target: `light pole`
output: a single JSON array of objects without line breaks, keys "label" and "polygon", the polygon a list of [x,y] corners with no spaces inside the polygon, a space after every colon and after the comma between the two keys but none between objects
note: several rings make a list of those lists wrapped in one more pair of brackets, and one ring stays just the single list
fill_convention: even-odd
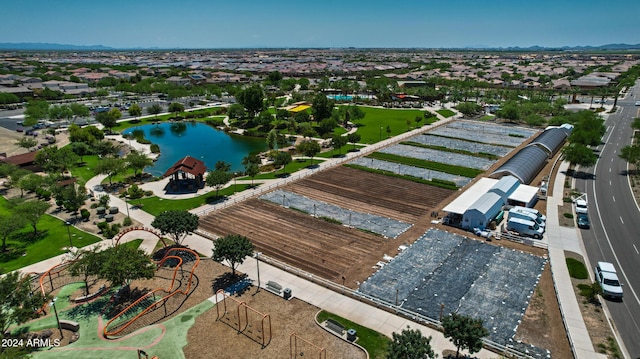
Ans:
[{"label": "light pole", "polygon": [[72,240],[70,232],[70,228],[71,224],[69,221],[66,221],[65,224],[67,228],[69,241],[70,243],[70,247],[73,247]]},{"label": "light pole", "polygon": [[379,132],[379,141],[381,141],[383,127],[381,125]]},{"label": "light pole", "polygon": [[256,292],[257,294],[260,288],[260,278],[259,261],[259,257],[261,254],[261,252],[256,252],[255,254],[257,269],[257,277],[258,283]]},{"label": "light pole", "polygon": [[130,218],[129,209],[128,200],[127,202],[128,197],[129,196],[125,195],[125,205],[127,213],[127,217]]},{"label": "light pole", "polygon": [[237,192],[237,177],[238,173],[236,172],[234,172],[234,193]]},{"label": "light pole", "polygon": [[59,318],[57,310],[55,304],[56,299],[57,301],[57,297],[54,297],[50,303],[49,305],[53,307],[59,331],[61,338],[63,338],[63,334]]}]

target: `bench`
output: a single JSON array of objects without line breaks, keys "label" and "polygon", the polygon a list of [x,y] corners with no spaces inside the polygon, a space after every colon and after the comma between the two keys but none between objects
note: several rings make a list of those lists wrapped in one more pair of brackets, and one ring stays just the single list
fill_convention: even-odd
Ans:
[{"label": "bench", "polygon": [[336,321],[332,319],[327,319],[325,322],[325,327],[330,330],[341,336],[344,334],[345,327],[343,325]]},{"label": "bench", "polygon": [[106,289],[106,285],[102,285],[98,290],[97,292],[91,293],[89,295],[78,297],[73,299],[73,302],[78,303],[89,301],[101,295]]},{"label": "bench", "polygon": [[272,281],[268,281],[265,286],[265,289],[277,295],[281,295],[282,287],[281,285],[277,283]]},{"label": "bench", "polygon": [[79,323],[69,320],[59,320],[60,326],[63,329],[69,330],[75,332],[77,332],[79,329]]}]

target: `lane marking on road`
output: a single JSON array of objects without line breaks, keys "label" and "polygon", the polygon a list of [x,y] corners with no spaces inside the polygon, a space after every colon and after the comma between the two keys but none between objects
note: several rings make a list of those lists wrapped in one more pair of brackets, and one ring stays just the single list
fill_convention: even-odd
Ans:
[{"label": "lane marking on road", "polygon": [[609,173],[613,172],[612,171],[611,167],[610,169],[609,167]]},{"label": "lane marking on road", "polygon": [[615,200],[615,196],[612,196],[613,202],[617,201]]},{"label": "lane marking on road", "polygon": [[621,216],[619,217],[622,224],[624,224],[624,222]]},{"label": "lane marking on road", "polygon": [[609,180],[609,184],[611,187],[612,183],[611,180]]},{"label": "lane marking on road", "polygon": [[637,254],[640,254],[640,251],[639,253],[638,249],[634,243],[633,246]]}]

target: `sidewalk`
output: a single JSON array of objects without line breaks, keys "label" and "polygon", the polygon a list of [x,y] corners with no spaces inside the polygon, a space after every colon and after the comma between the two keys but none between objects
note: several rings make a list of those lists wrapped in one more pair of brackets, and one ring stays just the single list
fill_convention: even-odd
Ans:
[{"label": "sidewalk", "polygon": [[557,170],[553,188],[553,195],[547,198],[547,236],[549,244],[548,250],[555,289],[566,330],[575,357],[581,359],[607,359],[606,355],[595,351],[579,307],[565,260],[564,251],[568,250],[579,254],[586,258],[584,247],[574,228],[564,228],[559,225],[558,214],[558,207],[563,204],[563,192],[566,172],[569,166],[568,162],[561,162]]}]

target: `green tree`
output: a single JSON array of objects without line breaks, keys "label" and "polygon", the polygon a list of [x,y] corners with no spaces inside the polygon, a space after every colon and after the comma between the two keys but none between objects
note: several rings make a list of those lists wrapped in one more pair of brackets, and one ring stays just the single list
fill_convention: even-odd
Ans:
[{"label": "green tree", "polygon": [[341,149],[347,144],[348,140],[349,139],[345,136],[339,135],[340,134],[336,134],[332,137],[332,141],[331,141],[333,148],[338,150],[340,155],[341,155]]},{"label": "green tree", "polygon": [[212,187],[216,189],[216,197],[220,196],[219,195],[219,190],[227,183],[232,179],[233,175],[227,171],[219,170],[215,170],[208,173],[205,181],[207,185]]},{"label": "green tree", "polygon": [[107,175],[109,180],[109,184],[112,185],[112,180],[114,176],[122,172],[125,168],[125,164],[123,160],[119,158],[107,157],[97,162],[94,168],[94,173]]},{"label": "green tree", "polygon": [[176,118],[182,111],[183,113],[185,109],[183,103],[173,102],[168,106],[168,111],[175,114]]},{"label": "green tree", "polygon": [[489,335],[488,331],[483,325],[482,319],[475,319],[471,317],[454,313],[451,314],[442,318],[441,324],[443,328],[443,335],[450,340],[457,348],[456,357],[458,357],[460,349],[467,349],[471,355],[472,354],[479,352],[482,348],[483,343],[481,339]]},{"label": "green tree", "polygon": [[266,138],[266,142],[269,149],[269,150],[273,150],[276,146],[277,140],[277,134],[275,130],[272,130],[268,132]]},{"label": "green tree", "polygon": [[272,71],[274,72],[270,72],[267,76],[267,81],[271,84],[275,86],[277,86],[279,83],[283,78],[282,74],[278,71]]},{"label": "green tree", "polygon": [[161,113],[162,111],[162,106],[158,104],[154,104],[148,107],[147,108],[147,113],[150,115],[154,115],[157,119],[157,115]]},{"label": "green tree", "polygon": [[128,167],[134,169],[134,176],[137,176],[139,171],[140,173],[144,168],[149,166],[153,164],[153,161],[146,155],[137,151],[131,151],[125,158],[125,160],[128,165]]},{"label": "green tree", "polygon": [[19,230],[23,228],[26,223],[24,219],[20,216],[15,214],[0,214],[0,237],[2,237],[2,252],[5,252],[7,247],[6,244],[6,240],[14,233]]},{"label": "green tree", "polygon": [[218,262],[226,261],[232,267],[232,275],[235,276],[237,266],[243,263],[245,258],[253,253],[254,247],[247,237],[231,234],[224,237],[218,238],[214,243],[212,259]]},{"label": "green tree", "polygon": [[168,234],[175,243],[180,244],[186,237],[186,236],[194,231],[198,228],[199,220],[198,216],[185,210],[168,210],[162,212],[157,216],[155,218],[151,224],[154,228],[158,229],[164,235]]},{"label": "green tree", "polygon": [[[0,338],[4,338],[9,331],[10,326],[24,323],[39,316],[37,312],[34,308],[41,308],[48,298],[39,291],[32,291],[31,286],[31,282],[26,276],[22,276],[19,271],[14,271],[0,277],[0,303],[3,303],[0,307]],[[2,355],[7,354],[7,352],[4,347]],[[12,356],[8,355],[7,358]]]},{"label": "green tree", "polygon": [[296,146],[296,150],[306,156],[311,158],[311,165],[313,165],[313,160],[314,156],[318,154],[321,150],[321,146],[320,145],[317,141],[309,139],[308,139],[301,142]]},{"label": "green tree", "polygon": [[275,167],[279,167],[282,166],[283,168],[282,175],[286,175],[286,165],[290,163],[292,161],[292,157],[290,153],[283,151],[277,151],[274,157],[274,161],[273,163]]},{"label": "green tree", "polygon": [[360,141],[361,137],[357,132],[354,132],[347,135],[347,139],[349,143],[352,143],[353,147],[354,151],[355,150],[357,141]]},{"label": "green tree", "polygon": [[26,126],[33,126],[39,121],[46,119],[48,117],[49,105],[48,101],[40,100],[31,100],[25,105],[25,109],[24,113],[25,117],[24,124]]},{"label": "green tree", "polygon": [[324,118],[326,119],[322,119],[319,123],[318,130],[319,134],[323,136],[328,134],[332,132],[334,128],[338,126],[338,121],[334,118]]},{"label": "green tree", "polygon": [[142,110],[140,106],[136,103],[135,103],[131,105],[128,110],[129,115],[133,117],[137,122],[137,118],[142,114]]},{"label": "green tree", "polygon": [[414,359],[434,359],[438,356],[434,352],[431,346],[432,337],[426,337],[418,330],[407,327],[407,329],[403,329],[401,333],[392,332],[392,341],[389,346],[387,357],[389,359],[405,359],[409,358]]},{"label": "green tree", "polygon": [[96,154],[103,157],[114,156],[118,155],[120,150],[120,146],[111,141],[99,141],[92,145]]},{"label": "green tree", "polygon": [[46,173],[61,173],[66,171],[78,162],[79,158],[72,150],[70,147],[66,146],[60,149],[56,146],[47,146],[41,150],[36,154],[35,161]]},{"label": "green tree", "polygon": [[578,143],[572,143],[562,149],[562,158],[566,161],[573,165],[578,165],[586,167],[593,166],[596,162],[598,157],[590,148],[582,144]]},{"label": "green tree", "polygon": [[100,275],[101,265],[101,261],[100,254],[97,248],[93,246],[93,249],[86,250],[84,249],[80,250],[75,260],[68,267],[69,272],[73,277],[77,276],[81,277],[85,285],[85,295],[88,296],[90,287],[89,282],[89,277]]},{"label": "green tree", "polygon": [[0,104],[7,104],[16,103],[20,102],[20,98],[17,95],[9,93],[0,93]]},{"label": "green tree", "polygon": [[254,177],[260,173],[260,169],[258,165],[254,163],[249,163],[249,164],[245,166],[245,172],[252,180],[251,186],[255,185],[254,184]]},{"label": "green tree", "polygon": [[131,200],[134,200],[139,199],[143,197],[145,193],[145,191],[137,185],[133,184],[128,188],[126,193],[127,197]]},{"label": "green tree", "polygon": [[640,146],[636,145],[628,145],[624,147],[623,147],[620,152],[619,157],[627,161],[627,162],[636,166],[636,169],[640,164]]},{"label": "green tree", "polygon": [[481,111],[481,106],[474,102],[463,102],[458,104],[455,108],[460,112],[466,116],[469,117],[473,116],[477,114]]},{"label": "green tree", "polygon": [[37,146],[38,143],[36,139],[30,136],[23,136],[18,140],[14,143],[18,146],[26,149],[29,150],[34,147]]},{"label": "green tree", "polygon": [[315,121],[319,122],[324,119],[330,118],[333,111],[334,106],[334,102],[328,99],[327,96],[322,93],[315,94],[312,104],[312,110],[314,117]]},{"label": "green tree", "polygon": [[84,118],[89,117],[91,113],[88,107],[82,104],[77,103],[73,103],[69,106],[72,112],[74,118]]},{"label": "green tree", "polygon": [[39,221],[46,212],[50,206],[50,204],[39,200],[28,200],[20,203],[15,206],[13,210],[15,214],[23,218],[33,229],[33,234],[35,237],[38,233],[37,229],[37,225]]},{"label": "green tree", "polygon": [[117,124],[117,119],[115,116],[116,113],[112,111],[117,110],[119,114],[121,112],[120,111],[116,109],[109,110],[111,111],[98,113],[95,116],[96,121],[100,123],[106,128],[108,132],[111,132],[111,128],[115,127]]},{"label": "green tree", "polygon": [[88,144],[84,142],[72,142],[70,147],[73,152],[80,158],[80,163],[83,163],[83,156],[92,154],[92,147]]},{"label": "green tree", "polygon": [[34,192],[43,185],[44,179],[43,177],[37,174],[33,173],[27,173],[19,179],[17,183],[16,182],[16,187],[20,188],[21,192],[21,197],[23,197],[23,191]]},{"label": "green tree", "polygon": [[227,162],[220,160],[216,162],[214,166],[214,170],[229,172],[231,169],[231,164]]},{"label": "green tree", "polygon": [[264,109],[264,94],[262,89],[259,85],[254,85],[243,90],[238,94],[237,98],[238,102],[242,105],[251,116],[252,118],[256,117],[258,113]]},{"label": "green tree", "polygon": [[100,264],[100,268],[98,277],[107,281],[114,287],[127,285],[132,281],[138,279],[152,279],[155,273],[155,266],[148,255],[142,250],[123,245],[118,245],[99,252],[97,260]]},{"label": "green tree", "polygon": [[87,192],[85,187],[81,186],[77,187],[73,185],[71,185],[63,188],[60,192],[59,199],[62,200],[63,207],[67,210],[74,213],[77,218],[78,211],[85,203],[87,196]]},{"label": "green tree", "polygon": [[241,104],[234,104],[229,107],[227,114],[231,119],[244,119],[246,116],[246,112],[244,108]]}]

